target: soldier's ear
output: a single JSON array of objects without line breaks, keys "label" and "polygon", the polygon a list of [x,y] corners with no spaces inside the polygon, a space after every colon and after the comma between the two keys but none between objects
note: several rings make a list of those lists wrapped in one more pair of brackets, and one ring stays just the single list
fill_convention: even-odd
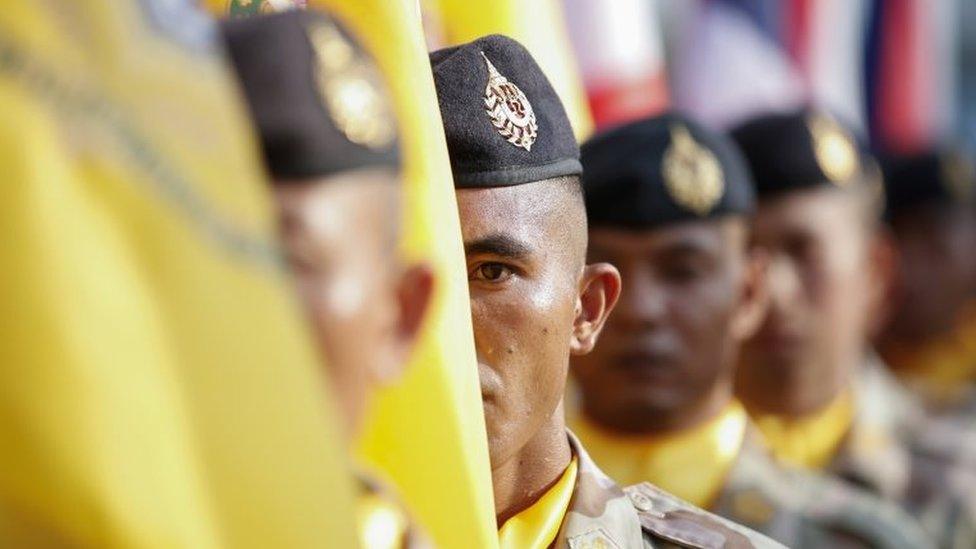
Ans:
[{"label": "soldier's ear", "polygon": [[621,292],[621,277],[617,268],[608,263],[596,263],[585,266],[581,280],[576,305],[573,331],[571,337],[571,354],[580,355],[589,353],[593,348],[601,331]]},{"label": "soldier's ear", "polygon": [[888,228],[881,228],[876,231],[869,242],[867,268],[869,279],[868,305],[869,309],[867,331],[870,337],[875,338],[892,315],[892,305],[896,300],[895,294],[897,283],[899,257],[897,247],[894,242],[894,236]]},{"label": "soldier's ear", "polygon": [[404,367],[418,340],[433,297],[435,280],[432,268],[426,263],[419,262],[408,266],[400,272],[394,288],[397,306],[397,313],[395,329],[397,357],[396,361],[400,368]]},{"label": "soldier's ear", "polygon": [[765,250],[757,247],[752,247],[747,251],[739,302],[732,320],[730,330],[733,336],[740,342],[751,338],[758,330],[766,316],[769,306],[769,292],[767,280],[767,275],[769,263],[769,255]]}]

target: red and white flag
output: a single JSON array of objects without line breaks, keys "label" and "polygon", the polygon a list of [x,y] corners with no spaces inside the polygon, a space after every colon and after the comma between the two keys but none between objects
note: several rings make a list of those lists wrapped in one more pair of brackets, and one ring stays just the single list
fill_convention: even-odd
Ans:
[{"label": "red and white flag", "polygon": [[589,103],[596,127],[600,129],[660,112],[668,106],[669,98],[662,45],[655,0],[563,0],[570,36],[583,78]]}]

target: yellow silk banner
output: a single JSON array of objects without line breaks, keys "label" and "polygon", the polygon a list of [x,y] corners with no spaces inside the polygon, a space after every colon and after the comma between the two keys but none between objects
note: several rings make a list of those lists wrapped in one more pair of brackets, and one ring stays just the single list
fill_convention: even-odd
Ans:
[{"label": "yellow silk banner", "polygon": [[[435,297],[420,345],[402,382],[381,391],[359,444],[359,456],[389,480],[428,536],[441,547],[496,547],[497,541],[486,438],[471,328],[466,272],[449,162],[416,0],[307,0],[307,6],[337,13],[357,34],[375,56],[387,78],[397,108],[406,167],[403,253],[410,258],[428,260],[437,273]],[[242,16],[291,7],[302,7],[302,0],[206,0],[207,7],[216,14]]]},{"label": "yellow silk banner", "polygon": [[216,50],[212,19],[179,3],[120,0],[51,0],[43,2],[9,1],[0,12],[0,161],[6,181],[0,207],[0,324],[0,545],[7,547],[355,547],[351,481],[315,359],[273,242],[273,218],[252,135],[230,76]]},{"label": "yellow silk banner", "polygon": [[434,541],[443,548],[495,547],[497,540],[485,428],[472,335],[466,272],[450,166],[416,0],[311,0],[308,5],[334,8],[363,38],[387,76],[397,108],[406,160],[406,196],[403,250],[409,257],[427,259],[436,270],[436,295],[419,349],[402,383],[383,390],[361,443],[361,454],[393,480],[408,507]]}]

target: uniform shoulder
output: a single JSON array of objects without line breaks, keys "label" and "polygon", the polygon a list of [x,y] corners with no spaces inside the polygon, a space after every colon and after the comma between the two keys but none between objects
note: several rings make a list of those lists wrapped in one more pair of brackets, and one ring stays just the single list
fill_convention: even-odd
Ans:
[{"label": "uniform shoulder", "polygon": [[746,439],[739,457],[718,497],[709,507],[712,511],[735,522],[754,529],[789,545],[836,546],[852,541],[859,546],[909,549],[931,545],[917,522],[898,506],[858,487],[821,473],[797,468],[775,461],[758,436]]},{"label": "uniform shoulder", "polygon": [[649,483],[646,482],[623,488],[637,512],[642,529],[647,537],[682,547],[740,549],[750,548],[761,549],[780,549],[784,546],[754,531],[696,507],[664,491]]},{"label": "uniform shoulder", "polygon": [[914,519],[897,505],[883,500],[859,487],[848,484],[829,476],[776,464],[766,471],[771,477],[757,487],[771,503],[796,517],[806,530],[815,529],[820,538],[857,539],[872,547],[905,548],[930,546],[931,542]]}]

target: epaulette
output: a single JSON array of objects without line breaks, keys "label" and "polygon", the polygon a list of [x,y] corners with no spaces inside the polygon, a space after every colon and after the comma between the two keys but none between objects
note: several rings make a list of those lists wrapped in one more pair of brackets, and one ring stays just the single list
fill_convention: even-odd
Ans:
[{"label": "epaulette", "polygon": [[700,509],[648,483],[644,482],[624,489],[637,512],[642,528],[652,536],[685,547],[704,549],[782,549],[784,546],[768,538],[729,521]]}]

